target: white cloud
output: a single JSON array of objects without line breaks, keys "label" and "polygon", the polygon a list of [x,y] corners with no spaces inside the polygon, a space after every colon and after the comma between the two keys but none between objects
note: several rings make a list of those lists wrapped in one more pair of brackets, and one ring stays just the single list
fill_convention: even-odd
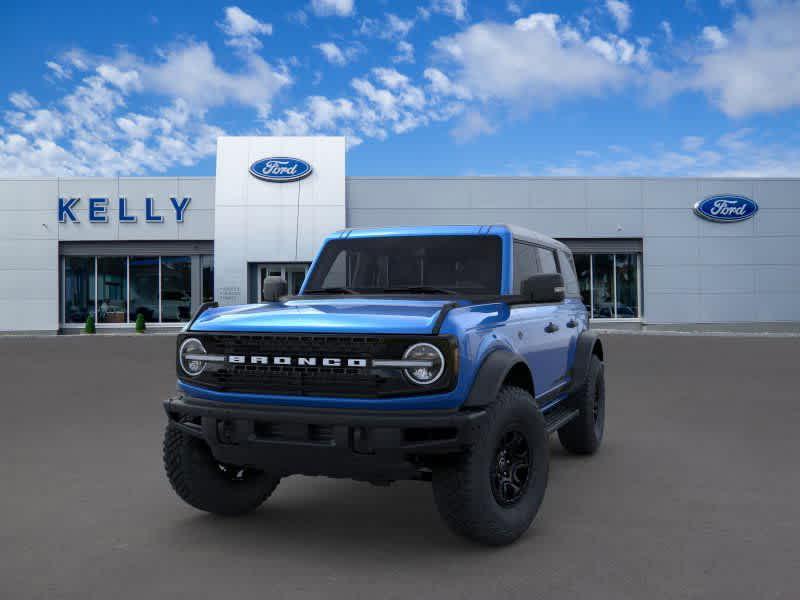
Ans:
[{"label": "white cloud", "polygon": [[[72,85],[63,97],[44,106],[29,94],[17,91],[8,99],[14,109],[2,115],[9,129],[0,131],[0,175],[115,175],[159,173],[177,165],[190,166],[215,152],[216,140],[225,131],[206,122],[208,108],[233,104],[249,106],[262,118],[268,117],[272,97],[292,81],[284,69],[272,67],[261,57],[249,52],[240,54],[241,70],[231,72],[219,66],[207,44],[190,41],[161,51],[153,61],[122,51],[113,57],[95,56],[75,48],[50,62],[74,76],[74,80],[63,78],[58,85]],[[138,95],[146,95],[146,110],[132,111],[127,107]],[[48,65],[52,74],[59,71]]]},{"label": "white cloud", "polygon": [[681,145],[683,150],[689,152],[694,152],[700,149],[704,145],[705,141],[703,137],[697,136],[684,136],[681,141]]},{"label": "white cloud", "polygon": [[599,94],[619,87],[631,76],[630,63],[640,61],[632,43],[616,36],[603,40],[598,37],[591,44],[575,29],[561,22],[560,16],[553,14],[535,13],[510,25],[487,22],[476,24],[453,36],[441,38],[433,43],[442,59],[455,65],[455,76],[448,76],[471,95],[483,100],[495,99],[508,101],[521,106],[547,105],[564,98]]},{"label": "white cloud", "polygon": [[705,26],[702,31],[702,38],[711,45],[713,49],[718,50],[724,48],[728,45],[727,37],[715,26]]},{"label": "white cloud", "polygon": [[25,91],[12,92],[9,96],[9,100],[14,107],[20,110],[29,110],[38,105],[38,101]]},{"label": "white cloud", "polygon": [[429,82],[429,88],[435,94],[442,96],[451,96],[462,100],[466,100],[472,97],[471,93],[463,86],[454,83],[441,71],[435,68],[427,68],[424,72],[424,76]]},{"label": "white cloud", "polygon": [[402,38],[406,36],[414,26],[414,19],[403,19],[392,13],[387,13],[386,17],[387,21],[388,31],[394,37]]},{"label": "white cloud", "polygon": [[139,74],[135,69],[122,69],[113,64],[103,63],[96,68],[97,72],[104,80],[118,88],[125,94],[141,89],[141,82]]},{"label": "white cloud", "polygon": [[371,70],[368,74],[353,79],[350,84],[355,93],[353,97],[332,99],[322,96],[309,96],[301,108],[284,110],[280,117],[271,119],[265,122],[266,131],[276,135],[333,134],[348,136],[348,148],[359,144],[366,138],[381,140],[386,139],[390,133],[402,134],[436,121],[448,120],[463,110],[463,104],[444,99],[432,92],[428,94],[425,90],[413,84],[409,77],[392,68],[380,67]]},{"label": "white cloud", "polygon": [[715,47],[697,57],[697,72],[680,75],[679,80],[688,82],[682,86],[703,91],[729,116],[740,117],[753,113],[778,111],[800,106],[800,37],[797,33],[797,25],[800,21],[800,1],[786,2],[757,2],[753,4],[753,15],[737,15],[732,30],[725,37],[727,44]]},{"label": "white cloud", "polygon": [[800,149],[789,143],[776,143],[765,136],[757,137],[757,132],[750,129],[742,129],[729,132],[712,142],[696,136],[685,136],[681,141],[679,150],[663,144],[653,144],[652,148],[638,152],[626,152],[621,158],[609,160],[608,153],[582,150],[578,154],[582,160],[546,166],[544,172],[555,175],[560,174],[603,176],[699,176],[722,177],[795,177],[800,170]]},{"label": "white cloud", "polygon": [[396,63],[415,63],[414,52],[414,46],[410,43],[404,40],[398,42],[396,49],[398,53],[392,57],[392,61]]},{"label": "white cloud", "polygon": [[342,17],[351,16],[354,12],[354,4],[353,0],[311,0],[311,9],[314,14],[318,16],[338,16]]},{"label": "white cloud", "polygon": [[261,116],[269,112],[271,98],[292,81],[285,69],[273,67],[258,55],[249,54],[243,58],[245,69],[239,72],[229,72],[218,66],[211,50],[206,43],[191,43],[163,53],[162,62],[155,64],[139,64],[139,70],[145,89],[168,96],[181,98],[199,108],[205,108],[222,105],[230,102],[256,108]]},{"label": "white cloud", "polygon": [[508,0],[506,7],[509,13],[515,16],[519,16],[521,14],[522,10],[519,4],[512,0]]},{"label": "white cloud", "polygon": [[325,42],[313,46],[321,51],[324,57],[328,62],[337,66],[343,66],[354,60],[362,51],[362,47],[357,45],[352,45],[345,48],[340,48],[335,42]]},{"label": "white cloud", "polygon": [[672,43],[673,39],[673,32],[672,27],[670,21],[664,20],[660,22],[660,27],[663,32],[666,39],[667,43]]},{"label": "white cloud", "polygon": [[606,0],[606,7],[607,9],[614,19],[619,32],[623,33],[630,28],[631,20],[632,10],[629,4],[622,0]]},{"label": "white cloud", "polygon": [[236,6],[230,6],[225,8],[225,19],[217,25],[229,38],[225,43],[231,46],[241,48],[252,51],[262,48],[262,43],[257,37],[263,35],[271,35],[273,31],[273,26],[269,23],[265,23],[260,21]]},{"label": "white cloud", "polygon": [[431,12],[443,14],[450,16],[457,21],[464,21],[467,17],[467,0],[432,0],[429,9]]},{"label": "white cloud", "polygon": [[383,19],[369,17],[365,17],[361,19],[358,31],[360,35],[379,38],[389,40],[400,40],[405,38],[409,33],[416,23],[415,19],[404,19],[392,13],[386,13]]},{"label": "white cloud", "polygon": [[482,135],[489,135],[495,133],[496,129],[481,113],[476,110],[470,110],[464,114],[457,125],[451,130],[451,134],[457,142],[464,143]]},{"label": "white cloud", "polygon": [[68,79],[71,75],[70,71],[64,67],[60,64],[54,61],[46,61],[45,64],[47,67],[57,79]]}]

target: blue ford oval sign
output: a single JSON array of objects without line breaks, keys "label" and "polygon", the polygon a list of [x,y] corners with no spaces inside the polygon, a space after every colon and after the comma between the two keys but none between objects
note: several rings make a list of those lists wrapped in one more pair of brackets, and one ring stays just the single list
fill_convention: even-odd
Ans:
[{"label": "blue ford oval sign", "polygon": [[756,202],[744,196],[726,195],[714,195],[698,202],[694,205],[694,212],[699,216],[708,220],[718,222],[736,222],[745,220],[753,216],[758,210],[758,206]]},{"label": "blue ford oval sign", "polygon": [[274,182],[288,182],[300,180],[310,175],[313,169],[310,164],[300,159],[289,157],[270,157],[256,161],[251,165],[249,170],[251,174],[257,178],[267,181]]}]

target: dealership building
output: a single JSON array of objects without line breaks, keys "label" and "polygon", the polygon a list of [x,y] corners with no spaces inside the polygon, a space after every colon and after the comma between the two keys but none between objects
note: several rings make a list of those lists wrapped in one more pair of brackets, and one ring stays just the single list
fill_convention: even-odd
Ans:
[{"label": "dealership building", "polygon": [[212,299],[224,305],[260,301],[260,283],[266,275],[282,275],[295,293],[326,234],[348,227],[506,223],[526,227],[561,240],[573,250],[583,297],[595,322],[613,326],[681,329],[711,326],[768,330],[800,328],[800,179],[497,177],[347,177],[345,140],[341,137],[222,137],[218,142],[215,177],[0,178],[0,332],[78,332],[91,314],[100,329],[130,328],[141,313],[151,329],[175,327],[187,321],[201,303]]}]

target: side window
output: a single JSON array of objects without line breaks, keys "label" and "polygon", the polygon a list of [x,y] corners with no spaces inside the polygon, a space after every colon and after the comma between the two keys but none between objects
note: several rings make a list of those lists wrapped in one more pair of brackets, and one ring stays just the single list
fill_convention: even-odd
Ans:
[{"label": "side window", "polygon": [[559,273],[554,251],[547,248],[538,247],[536,248],[538,255],[542,273]]},{"label": "side window", "polygon": [[525,243],[514,241],[513,289],[512,293],[519,294],[521,290],[521,282],[536,273],[540,272],[536,252],[536,247]]},{"label": "side window", "polygon": [[559,261],[561,265],[561,269],[565,282],[566,293],[567,297],[580,297],[580,293],[578,281],[572,256],[563,251],[559,251]]}]

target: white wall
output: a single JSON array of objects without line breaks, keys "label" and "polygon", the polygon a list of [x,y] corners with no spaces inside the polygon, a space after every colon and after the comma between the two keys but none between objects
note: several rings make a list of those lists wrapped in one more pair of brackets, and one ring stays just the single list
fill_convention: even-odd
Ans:
[{"label": "white wall", "polygon": [[[247,264],[253,262],[284,262],[311,261],[325,235],[345,226],[345,137],[222,137],[218,139],[215,196],[215,298],[222,304],[245,303],[247,295]],[[256,161],[271,156],[286,156],[301,159],[312,165],[313,173],[300,181],[282,183],[267,182],[253,177],[249,172],[250,165]]]},{"label": "white wall", "polygon": [[[212,240],[214,233],[214,178],[165,178],[28,178],[0,179],[0,332],[29,331],[56,332],[59,326],[60,279],[58,241],[189,240]],[[91,223],[88,218],[88,201],[90,197],[108,198],[108,221],[103,223]],[[81,198],[74,210],[78,222],[58,223],[58,202],[60,198]],[[144,218],[144,203],[147,196],[154,197],[157,213],[164,216],[164,223],[147,223]],[[192,198],[182,223],[177,223],[169,197],[183,198],[187,196]],[[122,195],[128,199],[128,212],[137,216],[136,223],[118,223],[118,199]]]},{"label": "white wall", "polygon": [[[352,177],[347,180],[348,226],[515,223],[557,238],[643,238],[643,319],[650,324],[782,322],[800,322],[800,179],[562,178],[408,178]],[[692,210],[694,203],[712,194],[742,194],[757,201],[760,210],[752,219],[737,223],[713,223],[697,217]]]},{"label": "white wall", "polygon": [[55,331],[58,327],[58,230],[57,215],[58,179],[0,179],[0,331]]}]

